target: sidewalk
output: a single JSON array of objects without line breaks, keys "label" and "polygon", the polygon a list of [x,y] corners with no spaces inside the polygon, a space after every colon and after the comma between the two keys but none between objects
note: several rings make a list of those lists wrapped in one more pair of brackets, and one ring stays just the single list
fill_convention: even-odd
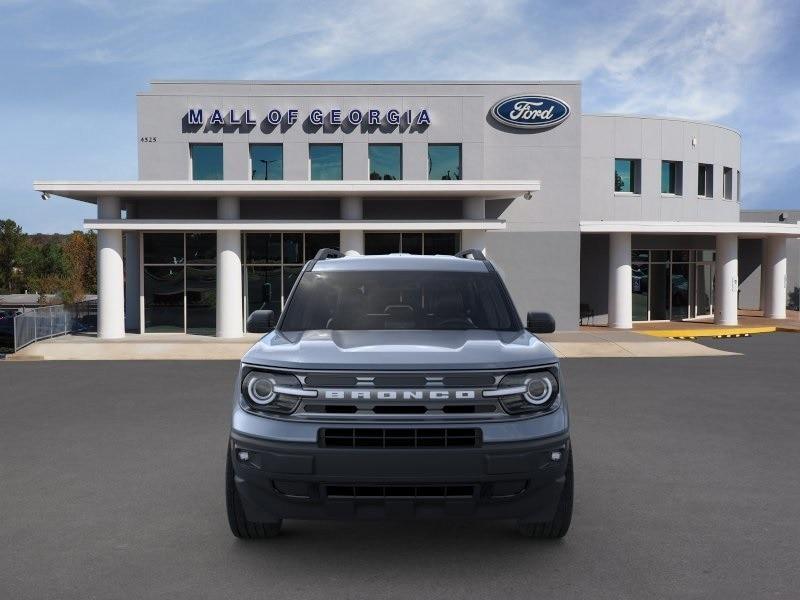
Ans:
[{"label": "sidewalk", "polygon": [[561,358],[596,358],[607,357],[611,358],[640,357],[654,358],[661,357],[690,357],[738,355],[738,354],[715,349],[690,341],[657,338],[630,330],[617,330],[604,327],[582,327],[580,331],[560,332],[540,336]]},{"label": "sidewalk", "polygon": [[[99,340],[92,334],[80,334],[59,337],[35,343],[8,357],[8,360],[20,361],[29,360],[239,360],[250,347],[260,338],[260,334],[248,334],[240,339],[221,339],[209,336],[177,334],[127,334],[124,338],[116,340]],[[588,327],[578,331],[559,332],[540,336],[561,358],[619,357],[669,357],[718,356],[731,354],[688,341],[660,339],[632,331],[611,330],[604,327]]]},{"label": "sidewalk", "polygon": [[240,360],[244,353],[263,335],[259,334],[246,334],[242,339],[222,339],[211,336],[160,333],[143,335],[139,334],[127,334],[124,338],[112,340],[98,340],[94,334],[73,334],[36,342],[14,354],[7,355],[7,359],[16,361],[21,360]]}]

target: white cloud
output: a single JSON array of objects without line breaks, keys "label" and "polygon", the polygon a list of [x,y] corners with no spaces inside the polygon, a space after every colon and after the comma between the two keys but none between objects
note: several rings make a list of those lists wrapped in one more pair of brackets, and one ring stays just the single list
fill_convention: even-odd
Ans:
[{"label": "white cloud", "polygon": [[[583,109],[589,111],[644,113],[721,121],[744,131],[743,177],[747,198],[756,192],[764,196],[789,189],[787,173],[800,165],[800,121],[795,108],[800,102],[800,84],[795,77],[776,78],[773,62],[791,66],[798,58],[786,48],[798,19],[798,5],[791,0],[587,0],[581,3],[538,0],[408,0],[400,2],[340,0],[282,3],[254,0],[233,4],[200,0],[72,0],[72,11],[63,11],[64,1],[25,4],[27,12],[36,12],[36,35],[19,36],[19,43],[46,55],[47,68],[91,66],[91,70],[114,69],[129,78],[364,79],[412,79],[583,80]],[[769,115],[762,120],[764,93],[768,89]]]}]

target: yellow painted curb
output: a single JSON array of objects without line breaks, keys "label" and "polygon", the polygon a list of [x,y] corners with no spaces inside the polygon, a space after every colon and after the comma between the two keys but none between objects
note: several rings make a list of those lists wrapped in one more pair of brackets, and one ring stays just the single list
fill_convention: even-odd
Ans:
[{"label": "yellow painted curb", "polygon": [[773,326],[765,326],[761,327],[722,327],[695,329],[674,329],[652,330],[633,330],[638,333],[661,338],[690,338],[711,337],[736,336],[776,332],[777,327]]}]

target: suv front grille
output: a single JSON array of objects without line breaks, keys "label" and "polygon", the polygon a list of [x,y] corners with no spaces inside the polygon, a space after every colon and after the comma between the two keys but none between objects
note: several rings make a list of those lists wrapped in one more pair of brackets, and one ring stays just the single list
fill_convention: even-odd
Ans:
[{"label": "suv front grille", "polygon": [[481,433],[479,428],[410,428],[406,429],[388,428],[322,428],[319,434],[319,442],[321,447],[336,448],[474,448],[481,446]]},{"label": "suv front grille", "polygon": [[442,499],[471,498],[475,497],[478,486],[474,484],[449,484],[401,485],[337,485],[325,485],[325,493],[328,498],[355,499],[394,499],[398,498],[419,499]]}]

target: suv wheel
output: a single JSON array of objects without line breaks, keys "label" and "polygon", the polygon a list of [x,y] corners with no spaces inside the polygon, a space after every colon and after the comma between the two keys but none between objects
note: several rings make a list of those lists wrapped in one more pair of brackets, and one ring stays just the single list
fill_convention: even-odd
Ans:
[{"label": "suv wheel", "polygon": [[522,521],[518,524],[518,530],[524,536],[537,539],[556,539],[564,537],[569,529],[572,515],[574,486],[572,452],[570,448],[564,486],[561,494],[556,512],[552,520],[542,523],[530,523]]},{"label": "suv wheel", "polygon": [[230,451],[228,451],[226,465],[226,496],[227,514],[230,528],[234,536],[241,539],[265,539],[277,536],[281,528],[282,520],[266,523],[259,523],[248,520],[246,516],[234,482],[234,474],[231,460]]}]

